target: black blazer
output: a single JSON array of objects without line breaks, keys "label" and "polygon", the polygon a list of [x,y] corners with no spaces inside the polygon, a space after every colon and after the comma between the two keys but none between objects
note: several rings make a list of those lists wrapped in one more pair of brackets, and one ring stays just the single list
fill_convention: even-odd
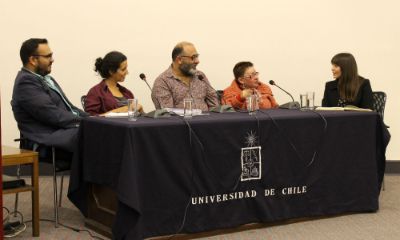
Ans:
[{"label": "black blazer", "polygon": [[18,125],[19,130],[23,136],[40,144],[58,147],[70,151],[76,140],[77,128],[82,117],[89,115],[77,108],[67,99],[61,88],[53,78],[53,80],[70,106],[79,113],[79,117],[73,114],[61,98],[60,94],[48,87],[44,80],[25,69],[21,69],[18,73],[14,84],[13,93],[11,102],[13,113]]},{"label": "black blazer", "polygon": [[[354,102],[347,102],[346,105],[353,105],[362,108],[367,108],[372,110],[373,108],[373,100],[372,91],[371,87],[370,82],[368,79],[364,79],[364,81],[360,87],[359,91]],[[338,80],[334,80],[326,83],[325,87],[324,96],[322,100],[322,106],[327,107],[333,107],[338,106],[339,96],[338,84]]]}]

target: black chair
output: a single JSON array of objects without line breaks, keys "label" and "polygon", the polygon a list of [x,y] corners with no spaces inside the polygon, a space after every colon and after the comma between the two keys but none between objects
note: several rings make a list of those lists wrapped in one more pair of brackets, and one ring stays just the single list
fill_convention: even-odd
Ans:
[{"label": "black chair", "polygon": [[381,91],[377,91],[372,93],[373,97],[373,110],[377,112],[381,115],[383,121],[384,116],[384,112],[386,103],[387,97],[386,93]]},{"label": "black chair", "polygon": [[[386,93],[381,91],[376,91],[372,93],[373,97],[373,110],[376,111],[381,117],[383,122],[384,120],[384,114],[387,97]],[[382,190],[385,190],[385,182],[383,177],[382,188]],[[385,127],[388,128],[390,127],[385,124]]]},{"label": "black chair", "polygon": [[[72,157],[72,153],[67,152],[56,148],[52,146],[46,146],[35,143],[35,142],[21,136],[21,138],[14,141],[20,141],[20,148],[25,149],[32,150],[38,152],[39,158],[39,162],[49,163],[52,164],[53,176],[53,185],[54,207],[54,213],[55,227],[58,227],[59,223],[59,219],[58,208],[61,207],[62,198],[63,186],[64,173],[70,170],[71,166]],[[60,188],[60,192],[58,196],[57,173],[62,173],[61,178]],[[17,211],[18,205],[18,194],[17,192],[15,202],[15,212]],[[20,178],[20,166],[18,166],[17,171],[17,177]]]},{"label": "black chair", "polygon": [[84,96],[81,96],[81,104],[84,111],[86,111],[85,108],[86,95],[82,95]]},{"label": "black chair", "polygon": [[218,99],[220,105],[222,105],[222,99],[224,91],[222,90],[218,90],[216,91]]}]

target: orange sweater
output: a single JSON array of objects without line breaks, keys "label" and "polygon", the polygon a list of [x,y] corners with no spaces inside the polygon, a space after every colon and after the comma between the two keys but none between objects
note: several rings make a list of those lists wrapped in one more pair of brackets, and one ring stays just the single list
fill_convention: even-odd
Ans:
[{"label": "orange sweater", "polygon": [[[230,86],[224,90],[224,92],[222,100],[222,104],[232,105],[231,106],[237,109],[246,109],[246,103],[245,99],[241,99],[240,95],[242,90],[239,86],[235,80],[233,80]],[[276,108],[278,105],[274,98],[271,90],[270,87],[263,83],[259,83],[261,84],[256,89],[260,95],[259,104],[259,108],[261,109]]]}]

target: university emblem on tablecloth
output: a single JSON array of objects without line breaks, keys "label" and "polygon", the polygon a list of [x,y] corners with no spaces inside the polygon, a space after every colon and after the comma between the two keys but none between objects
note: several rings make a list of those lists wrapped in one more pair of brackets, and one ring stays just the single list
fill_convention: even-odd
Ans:
[{"label": "university emblem on tablecloth", "polygon": [[252,180],[261,179],[261,170],[262,168],[261,163],[262,165],[261,158],[261,146],[255,146],[257,141],[257,136],[252,131],[246,135],[246,141],[247,147],[241,148],[241,166],[242,168],[241,181],[245,181]]}]

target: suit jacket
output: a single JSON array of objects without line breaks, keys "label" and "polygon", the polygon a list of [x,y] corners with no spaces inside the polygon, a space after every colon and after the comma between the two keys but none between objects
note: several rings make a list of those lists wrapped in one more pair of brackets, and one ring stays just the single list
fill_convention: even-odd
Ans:
[{"label": "suit jacket", "polygon": [[22,136],[40,144],[48,146],[54,146],[68,151],[72,151],[76,143],[77,135],[77,128],[82,117],[89,115],[74,106],[67,98],[56,81],[53,79],[56,86],[60,89],[61,93],[72,108],[80,114],[75,116],[65,103],[59,93],[49,88],[44,80],[23,68],[18,72],[14,85],[13,93],[11,102],[13,113],[18,125],[18,127]]},{"label": "suit jacket", "polygon": [[[352,102],[347,102],[344,104],[349,105],[353,105],[358,107],[363,108],[373,109],[373,100],[372,91],[371,87],[370,82],[368,79],[364,79],[364,81],[360,87],[356,97],[354,101]],[[334,80],[326,83],[325,87],[324,96],[322,102],[322,106],[327,107],[333,107],[338,106],[339,96],[338,84],[338,80]]]}]

